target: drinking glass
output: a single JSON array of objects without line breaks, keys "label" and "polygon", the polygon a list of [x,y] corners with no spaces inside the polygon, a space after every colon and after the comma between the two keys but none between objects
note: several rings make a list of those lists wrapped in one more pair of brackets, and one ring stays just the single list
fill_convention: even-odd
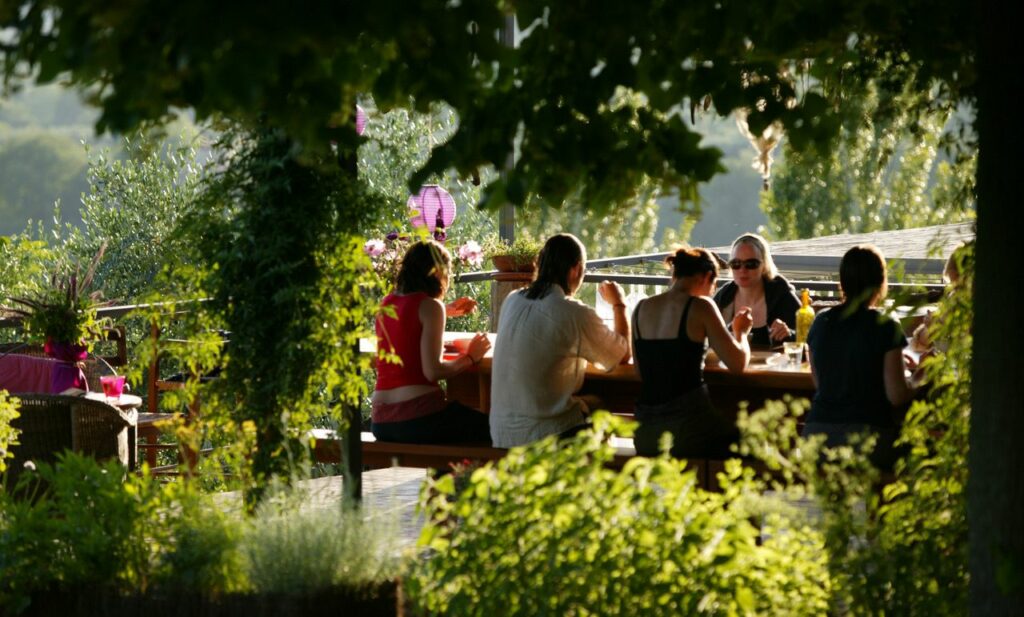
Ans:
[{"label": "drinking glass", "polygon": [[116,400],[120,398],[123,391],[125,380],[125,376],[118,376],[101,376],[100,380],[103,391],[108,400]]},{"label": "drinking glass", "polygon": [[784,349],[787,360],[787,366],[797,370],[801,366],[803,357],[803,343],[789,342],[784,342]]}]

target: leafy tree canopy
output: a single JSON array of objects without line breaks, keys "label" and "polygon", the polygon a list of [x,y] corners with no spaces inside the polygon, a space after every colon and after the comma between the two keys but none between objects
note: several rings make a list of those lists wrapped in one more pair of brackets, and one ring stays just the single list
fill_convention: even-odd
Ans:
[{"label": "leafy tree canopy", "polygon": [[[752,4],[733,0],[634,4],[605,1],[415,2],[388,0],[366,4],[313,1],[296,10],[292,4],[271,1],[247,7],[191,1],[138,3],[125,0],[32,0],[6,3],[0,10],[5,83],[10,86],[30,78],[44,83],[65,75],[103,109],[97,128],[123,131],[143,121],[164,118],[176,108],[193,107],[199,119],[219,114],[281,126],[307,150],[323,149],[332,138],[343,151],[351,151],[358,139],[350,128],[357,94],[370,92],[381,107],[445,100],[460,113],[460,129],[444,147],[438,148],[413,182],[452,167],[467,175],[483,164],[503,168],[515,143],[520,155],[512,172],[490,185],[486,201],[523,203],[529,194],[540,194],[555,204],[584,185],[583,202],[597,211],[619,200],[648,176],[693,198],[696,184],[719,172],[719,151],[704,147],[686,121],[693,106],[710,101],[721,115],[741,107],[751,108],[750,125],[755,132],[779,119],[794,145],[824,144],[837,132],[843,107],[838,84],[848,93],[872,67],[870,59],[890,50],[895,61],[920,67],[913,78],[924,87],[938,78],[944,85],[936,100],[952,101],[971,91],[974,80],[970,39],[972,11],[965,1],[889,3],[878,0]],[[495,35],[512,12],[523,30],[516,50],[502,46]]]}]

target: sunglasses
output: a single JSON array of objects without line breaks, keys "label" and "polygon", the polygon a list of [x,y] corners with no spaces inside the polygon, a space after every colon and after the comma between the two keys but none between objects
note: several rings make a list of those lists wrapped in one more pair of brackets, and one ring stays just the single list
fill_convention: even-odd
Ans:
[{"label": "sunglasses", "polygon": [[735,259],[731,260],[728,264],[732,270],[739,270],[741,267],[747,270],[755,270],[760,267],[762,262],[758,259],[752,259],[754,258],[745,260]]}]

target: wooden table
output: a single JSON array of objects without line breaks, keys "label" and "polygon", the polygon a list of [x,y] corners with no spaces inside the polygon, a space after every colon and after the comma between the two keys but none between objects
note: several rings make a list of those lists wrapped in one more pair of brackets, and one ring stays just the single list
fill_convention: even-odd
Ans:
[{"label": "wooden table", "polygon": [[116,399],[107,397],[103,392],[90,391],[83,394],[83,398],[103,402],[127,412],[131,412],[135,420],[135,425],[129,428],[128,439],[129,470],[134,471],[138,465],[138,443],[139,433],[142,428],[142,415],[135,412],[142,404],[142,399],[137,396],[123,393]]},{"label": "wooden table", "polygon": [[[757,410],[766,400],[781,399],[786,393],[798,398],[812,398],[815,390],[809,367],[806,362],[798,369],[778,368],[762,364],[752,364],[741,374],[732,373],[716,362],[708,362],[704,372],[713,402],[718,409],[730,416],[735,416],[742,402],[747,402],[749,410]],[[579,393],[595,395],[601,398],[613,412],[631,415],[640,391],[640,380],[633,363],[616,366],[611,372],[600,371],[588,365],[583,385]],[[493,347],[479,364],[446,381],[448,397],[485,412],[489,410]],[[447,343],[459,339],[471,338],[474,334],[462,332],[446,332],[443,339]],[[375,350],[375,340],[365,338],[361,343],[361,351],[372,354]],[[497,334],[489,333],[493,345]],[[449,360],[459,354],[445,355]]]}]

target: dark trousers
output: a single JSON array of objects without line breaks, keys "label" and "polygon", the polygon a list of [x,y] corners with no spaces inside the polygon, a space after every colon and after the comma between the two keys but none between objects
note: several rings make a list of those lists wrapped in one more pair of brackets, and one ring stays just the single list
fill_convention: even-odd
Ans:
[{"label": "dark trousers", "polygon": [[899,429],[892,427],[879,427],[858,423],[833,423],[809,422],[804,427],[803,436],[807,437],[818,434],[822,434],[826,436],[825,446],[831,448],[846,445],[851,434],[873,434],[877,438],[875,448],[869,455],[869,459],[875,467],[882,471],[892,471],[896,460],[909,453],[909,447],[903,446],[897,448],[894,444],[899,434]]},{"label": "dark trousers", "polygon": [[674,440],[669,454],[677,458],[700,458],[723,459],[734,457],[729,446],[739,441],[739,432],[736,426],[713,407],[706,385],[701,386],[671,401],[657,405],[638,404],[636,414],[640,424],[634,435],[634,442],[637,454],[644,456],[655,456],[659,454],[662,435],[669,432]]},{"label": "dark trousers", "polygon": [[491,443],[488,416],[474,409],[455,401],[451,401],[439,412],[411,420],[385,423],[373,423],[370,430],[378,440],[393,442],[426,444],[453,443]]}]

